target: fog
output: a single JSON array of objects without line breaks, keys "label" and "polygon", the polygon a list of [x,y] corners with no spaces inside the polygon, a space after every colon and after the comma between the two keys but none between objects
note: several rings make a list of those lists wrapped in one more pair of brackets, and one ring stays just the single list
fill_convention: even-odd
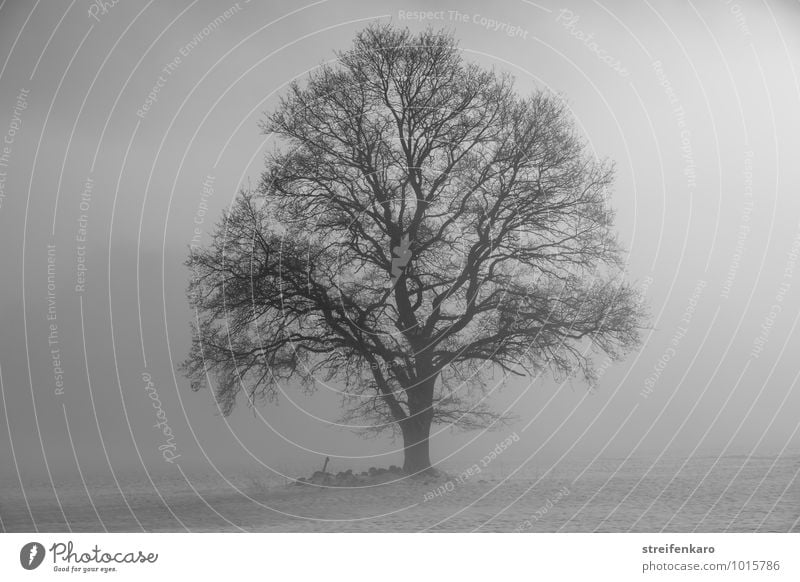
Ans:
[{"label": "fog", "polygon": [[[502,457],[508,469],[549,465],[563,458],[744,454],[765,455],[798,450],[800,318],[800,205],[797,154],[800,149],[800,13],[790,3],[614,3],[575,2],[568,7],[527,2],[380,2],[250,3],[183,2],[142,6],[123,1],[102,12],[83,3],[51,5],[7,2],[0,5],[0,100],[0,132],[5,136],[0,213],[2,289],[0,304],[2,402],[0,456],[4,479],[27,482],[75,478],[79,468],[87,479],[131,472],[222,472],[263,467],[281,474],[304,474],[330,456],[334,470],[402,464],[401,439],[363,438],[339,423],[342,413],[334,390],[323,387],[311,396],[288,384],[278,404],[252,408],[241,404],[229,418],[220,415],[210,391],[192,392],[177,367],[188,354],[192,316],[185,297],[189,274],[183,264],[192,241],[207,244],[214,224],[241,188],[257,182],[273,142],[257,128],[289,83],[350,46],[354,34],[375,19],[418,30],[429,24],[453,31],[467,59],[514,74],[520,94],[545,87],[563,96],[596,156],[616,162],[617,178],[612,198],[620,240],[627,250],[628,278],[643,290],[651,316],[641,349],[623,361],[603,364],[600,382],[592,389],[577,379],[498,377],[489,397],[496,409],[512,411],[517,420],[494,431],[459,432],[438,426],[432,441],[432,460],[450,468],[468,465],[514,431],[521,437]],[[432,12],[424,23],[409,16],[419,10]]]}]

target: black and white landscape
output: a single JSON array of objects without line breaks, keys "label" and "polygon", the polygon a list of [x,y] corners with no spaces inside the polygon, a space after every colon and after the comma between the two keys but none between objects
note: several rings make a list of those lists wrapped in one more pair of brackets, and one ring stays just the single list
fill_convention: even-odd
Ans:
[{"label": "black and white landscape", "polygon": [[2,286],[0,297],[0,530],[8,532],[209,531],[800,532],[800,366],[800,282],[800,175],[800,12],[789,2],[638,3],[410,2],[218,3],[188,0],[179,3],[77,2],[67,5],[0,2],[0,215]]}]

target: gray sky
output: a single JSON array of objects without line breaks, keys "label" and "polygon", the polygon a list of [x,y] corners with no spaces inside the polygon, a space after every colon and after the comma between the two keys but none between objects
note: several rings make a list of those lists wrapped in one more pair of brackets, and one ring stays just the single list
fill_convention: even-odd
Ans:
[{"label": "gray sky", "polygon": [[[516,430],[522,439],[506,455],[507,463],[543,463],[567,456],[650,454],[771,454],[800,448],[798,368],[800,299],[800,204],[797,156],[800,146],[800,20],[796,3],[676,2],[409,2],[221,2],[119,3],[103,13],[89,2],[7,2],[0,4],[0,151],[0,232],[2,237],[0,311],[3,413],[0,417],[0,460],[4,479],[16,480],[15,460],[27,480],[46,476],[45,457],[56,477],[76,475],[76,458],[87,475],[107,476],[110,462],[116,470],[176,471],[158,448],[166,443],[149,394],[157,393],[182,468],[267,466],[283,471],[305,471],[329,453],[337,467],[400,464],[399,443],[362,439],[334,424],[340,413],[336,396],[324,390],[311,399],[289,387],[279,405],[220,417],[209,393],[193,393],[175,368],[188,352],[190,314],[184,298],[188,275],[182,264],[196,225],[203,240],[241,185],[257,182],[270,141],[256,127],[288,83],[349,46],[355,33],[374,18],[419,29],[429,23],[408,18],[415,11],[433,11],[431,24],[454,31],[467,58],[515,74],[520,93],[544,86],[563,95],[596,155],[616,160],[618,177],[613,197],[619,234],[629,252],[629,278],[643,287],[653,318],[641,352],[607,368],[594,392],[578,381],[513,380],[490,396],[498,408],[512,407],[521,422],[494,433],[437,433],[431,455],[458,469]],[[55,320],[48,320],[48,245],[54,245],[54,276]],[[202,209],[202,185],[211,175],[214,192]],[[63,394],[57,394],[53,355],[63,373]],[[75,291],[83,264],[84,290]],[[47,343],[54,322],[57,343]],[[154,384],[148,393],[144,372]]]}]

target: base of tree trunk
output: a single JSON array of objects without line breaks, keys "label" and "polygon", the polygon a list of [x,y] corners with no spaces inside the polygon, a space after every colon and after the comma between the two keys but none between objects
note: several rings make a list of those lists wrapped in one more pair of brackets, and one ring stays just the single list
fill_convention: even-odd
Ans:
[{"label": "base of tree trunk", "polygon": [[405,456],[403,468],[404,472],[410,475],[421,474],[427,474],[435,470],[431,466],[429,447],[429,428],[412,427],[404,431],[404,456]]}]

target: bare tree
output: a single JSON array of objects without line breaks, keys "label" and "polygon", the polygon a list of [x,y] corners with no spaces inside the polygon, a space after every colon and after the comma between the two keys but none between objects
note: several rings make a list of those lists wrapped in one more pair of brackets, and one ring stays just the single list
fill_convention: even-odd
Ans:
[{"label": "bare tree", "polygon": [[588,153],[560,99],[540,91],[524,99],[516,94],[510,77],[464,61],[452,35],[431,30],[418,34],[376,24],[357,34],[352,48],[310,74],[304,85],[294,84],[262,126],[282,143],[268,157],[258,188],[242,192],[217,226],[210,246],[192,252],[187,263],[194,272],[188,295],[198,315],[193,347],[184,367],[196,391],[210,377],[222,412],[230,414],[240,392],[251,402],[274,399],[290,379],[312,391],[319,382],[339,382],[348,419],[363,418],[375,429],[399,429],[405,446],[405,472],[430,470],[429,435],[434,421],[468,428],[490,426],[500,418],[486,406],[485,394],[491,374],[531,375],[547,369],[559,375],[579,373],[591,379],[599,352],[616,359],[638,344],[642,312],[636,292],[621,279],[623,253],[615,237],[607,198],[613,168]]}]

